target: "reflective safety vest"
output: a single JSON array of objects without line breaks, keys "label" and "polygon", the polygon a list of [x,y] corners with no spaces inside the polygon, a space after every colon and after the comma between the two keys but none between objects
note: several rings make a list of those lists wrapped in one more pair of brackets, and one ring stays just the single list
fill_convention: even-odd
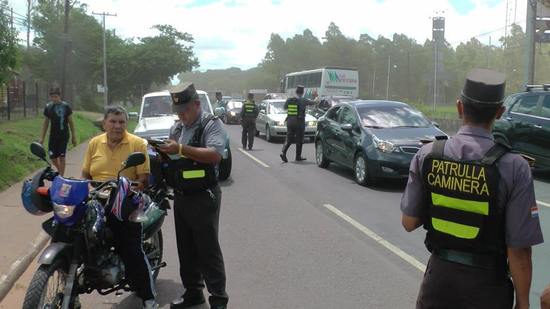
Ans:
[{"label": "reflective safety vest", "polygon": [[[184,193],[193,193],[203,191],[211,188],[218,184],[215,165],[198,162],[182,156],[179,160],[170,160],[165,172],[167,184],[177,191]],[[206,119],[201,120],[201,123],[195,132],[188,145],[195,147],[205,147],[202,144],[202,136],[204,129],[210,121],[217,119],[218,118],[210,114]]]},{"label": "reflective safety vest", "polygon": [[434,142],[432,152],[425,158],[422,170],[423,180],[427,195],[426,199],[429,205],[429,210],[423,226],[427,231],[425,243],[429,251],[445,249],[456,250],[477,254],[487,254],[499,256],[505,256],[505,213],[504,206],[499,206],[499,183],[500,175],[495,163],[505,154],[509,151],[508,147],[498,143],[489,150],[481,160],[471,161],[460,161],[445,157],[443,152],[446,140],[438,140]]},{"label": "reflective safety vest", "polygon": [[287,115],[290,117],[297,117],[299,113],[299,109],[298,100],[295,98],[290,98],[287,105]]},{"label": "reflective safety vest", "polygon": [[256,106],[254,102],[253,101],[249,101],[247,100],[243,105],[243,109],[244,111],[243,116],[245,117],[254,118],[257,116],[256,113]]}]

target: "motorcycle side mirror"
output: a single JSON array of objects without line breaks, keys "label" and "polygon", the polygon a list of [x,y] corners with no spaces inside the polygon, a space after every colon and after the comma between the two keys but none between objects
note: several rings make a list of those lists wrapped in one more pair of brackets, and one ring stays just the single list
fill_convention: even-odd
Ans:
[{"label": "motorcycle side mirror", "polygon": [[125,162],[124,167],[124,169],[140,165],[144,163],[146,159],[144,154],[140,152],[135,152],[131,154],[130,154]]},{"label": "motorcycle side mirror", "polygon": [[118,172],[117,179],[120,177],[120,173],[124,170],[131,167],[137,166],[144,163],[146,158],[144,154],[140,152],[135,152],[131,154],[130,154],[127,159],[124,163],[124,167]]},{"label": "motorcycle side mirror", "polygon": [[341,125],[341,129],[345,131],[350,132],[353,130],[353,125],[348,123]]},{"label": "motorcycle side mirror", "polygon": [[37,142],[33,142],[30,146],[31,153],[38,157],[46,162],[47,162],[46,156],[46,152],[44,148],[41,144]]}]

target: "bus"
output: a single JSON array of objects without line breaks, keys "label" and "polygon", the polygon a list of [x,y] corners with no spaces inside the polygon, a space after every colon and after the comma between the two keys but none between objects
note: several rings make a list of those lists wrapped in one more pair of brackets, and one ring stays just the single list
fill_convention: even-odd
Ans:
[{"label": "bus", "polygon": [[358,98],[359,92],[359,75],[357,69],[337,67],[326,67],[319,69],[297,72],[286,74],[281,83],[285,93],[290,97],[294,96],[297,85],[303,85],[305,89],[304,97],[311,98],[315,90],[320,98],[331,96],[350,96],[354,98]]}]

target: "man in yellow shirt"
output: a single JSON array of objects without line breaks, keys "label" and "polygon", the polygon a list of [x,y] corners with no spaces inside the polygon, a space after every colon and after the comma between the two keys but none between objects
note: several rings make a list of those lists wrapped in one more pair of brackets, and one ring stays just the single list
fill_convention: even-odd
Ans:
[{"label": "man in yellow shirt", "polygon": [[[146,140],[127,132],[127,126],[128,116],[126,110],[117,106],[108,106],[105,111],[103,125],[105,133],[95,137],[90,141],[86,152],[82,169],[82,178],[100,181],[116,179],[118,171],[122,168],[124,162],[132,152],[143,152],[146,156],[146,162],[139,166],[126,169],[120,174],[131,180],[139,182],[138,189],[145,189],[150,171]],[[115,243],[117,251],[120,255],[128,271],[126,274],[132,287],[143,301],[144,308],[158,308],[155,298],[155,293],[149,264],[142,247],[142,228],[141,223],[126,221],[120,221],[110,212],[107,216],[107,223],[115,235]]]}]

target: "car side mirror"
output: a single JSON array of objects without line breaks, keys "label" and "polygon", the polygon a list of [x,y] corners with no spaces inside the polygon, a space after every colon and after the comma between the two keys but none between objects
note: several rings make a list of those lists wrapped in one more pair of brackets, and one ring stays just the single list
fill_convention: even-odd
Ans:
[{"label": "car side mirror", "polygon": [[129,112],[128,114],[129,118],[132,118],[137,119],[139,115],[138,114],[137,112]]},{"label": "car side mirror", "polygon": [[224,108],[222,107],[217,107],[214,111],[215,115],[218,116],[223,114],[224,112]]},{"label": "car side mirror", "polygon": [[344,124],[342,124],[341,127],[341,129],[345,131],[350,132],[353,130],[353,125],[348,123]]}]

